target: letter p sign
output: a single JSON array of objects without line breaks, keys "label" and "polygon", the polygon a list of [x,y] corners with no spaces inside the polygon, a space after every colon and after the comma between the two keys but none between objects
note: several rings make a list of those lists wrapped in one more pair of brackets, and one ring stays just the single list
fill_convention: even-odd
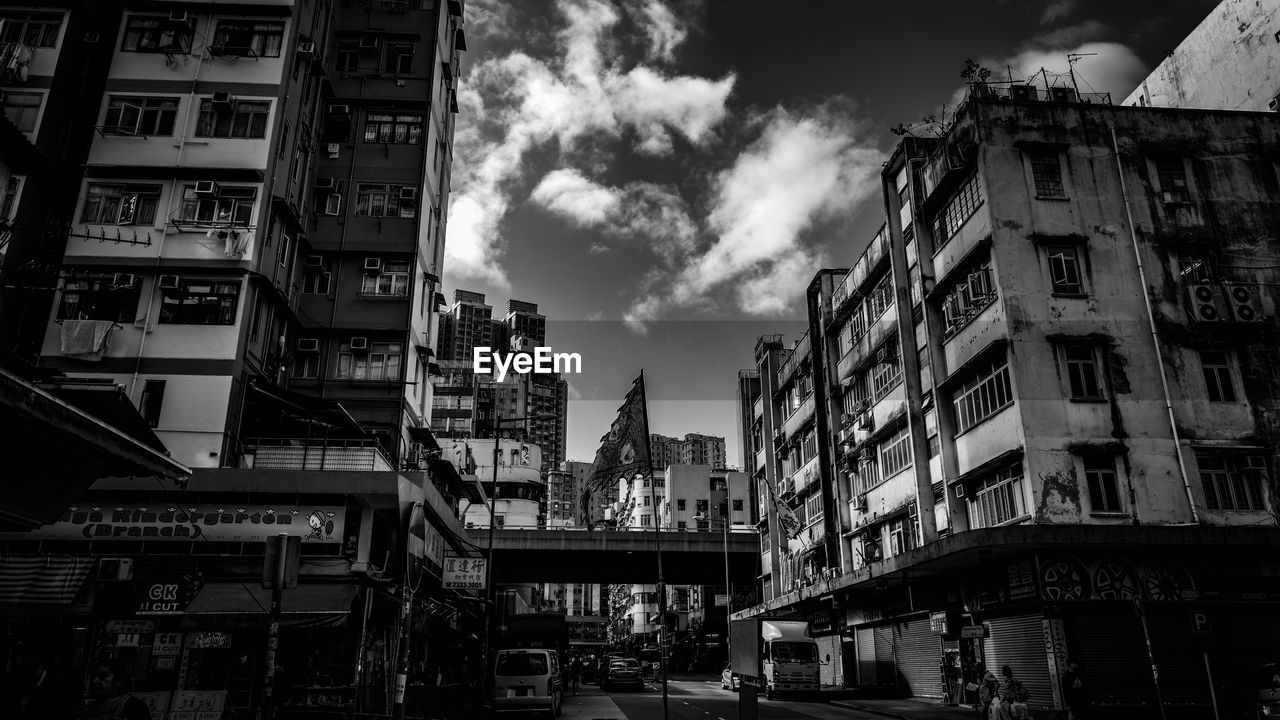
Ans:
[{"label": "letter p sign", "polygon": [[1192,632],[1206,634],[1212,632],[1212,623],[1208,614],[1204,612],[1194,612],[1193,610],[1190,614]]}]

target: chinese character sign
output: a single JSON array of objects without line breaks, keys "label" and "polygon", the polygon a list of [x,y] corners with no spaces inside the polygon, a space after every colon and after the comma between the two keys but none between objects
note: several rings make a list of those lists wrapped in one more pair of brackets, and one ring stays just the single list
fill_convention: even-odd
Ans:
[{"label": "chinese character sign", "polygon": [[447,553],[444,560],[443,577],[443,589],[462,589],[479,590],[486,589],[486,559],[462,557]]}]

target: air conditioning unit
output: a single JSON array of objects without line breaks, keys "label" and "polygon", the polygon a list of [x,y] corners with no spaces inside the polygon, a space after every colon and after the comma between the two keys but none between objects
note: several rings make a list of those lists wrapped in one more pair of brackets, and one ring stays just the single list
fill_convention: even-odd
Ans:
[{"label": "air conditioning unit", "polygon": [[376,50],[379,46],[379,38],[374,35],[363,35],[360,39],[358,47],[361,50]]},{"label": "air conditioning unit", "polygon": [[863,399],[858,401],[855,405],[855,409],[854,412],[859,415],[867,413],[871,409],[872,405],[870,400]]},{"label": "air conditioning unit", "polygon": [[328,107],[328,113],[331,118],[346,118],[350,116],[350,106],[345,104],[333,104]]},{"label": "air conditioning unit", "polygon": [[98,565],[98,581],[127,581],[132,579],[133,558],[99,558]]},{"label": "air conditioning unit", "polygon": [[868,508],[868,501],[866,493],[855,496],[855,509],[861,512],[866,512]]},{"label": "air conditioning unit", "polygon": [[1226,302],[1224,298],[1222,288],[1216,285],[1206,284],[1190,285],[1186,290],[1189,315],[1191,320],[1197,322],[1219,322],[1229,319]]},{"label": "air conditioning unit", "polygon": [[847,426],[851,425],[855,422],[856,418],[856,413],[842,413],[841,418],[841,422],[842,426]]},{"label": "air conditioning unit", "polygon": [[299,338],[296,342],[296,350],[302,352],[318,352],[320,348],[319,339],[317,338]]},{"label": "air conditioning unit", "polygon": [[334,188],[336,184],[335,178],[331,177],[320,177],[315,180],[314,188],[319,189],[323,189],[330,190]]},{"label": "air conditioning unit", "polygon": [[1228,284],[1224,286],[1226,298],[1230,305],[1234,320],[1242,322],[1254,322],[1263,320],[1263,309],[1256,289],[1252,286],[1240,284]]},{"label": "air conditioning unit", "polygon": [[193,24],[194,17],[190,12],[186,11],[175,10],[170,12],[168,20],[171,24],[189,25]]},{"label": "air conditioning unit", "polygon": [[369,347],[369,342],[367,337],[351,337],[349,345],[351,350],[356,351],[366,351]]},{"label": "air conditioning unit", "polygon": [[305,260],[305,267],[324,267],[324,257],[320,255],[308,255]]},{"label": "air conditioning unit", "polygon": [[1030,85],[1012,85],[1010,88],[1010,97],[1013,100],[1026,101],[1034,101],[1038,100],[1038,88]]},{"label": "air conditioning unit", "polygon": [[874,416],[872,413],[868,412],[863,414],[858,418],[857,426],[861,429],[868,431],[873,430],[875,425]]},{"label": "air conditioning unit", "polygon": [[426,446],[422,443],[414,442],[409,444],[408,453],[408,457],[414,462],[421,462],[421,460],[426,453]]},{"label": "air conditioning unit", "polygon": [[367,271],[379,271],[381,268],[382,262],[380,258],[372,257],[365,257],[363,264],[363,269]]},{"label": "air conditioning unit", "polygon": [[330,159],[335,159],[339,156],[340,152],[340,143],[327,143],[327,152]]},{"label": "air conditioning unit", "polygon": [[220,189],[216,181],[206,180],[197,181],[194,188],[194,193],[198,195],[204,195],[206,196],[219,194]]},{"label": "air conditioning unit", "polygon": [[316,42],[302,41],[298,43],[298,52],[303,55],[315,57],[316,52]]},{"label": "air conditioning unit", "polygon": [[163,290],[178,290],[181,286],[181,277],[178,275],[159,275],[158,287]]},{"label": "air conditioning unit", "polygon": [[133,287],[136,283],[136,275],[129,273],[116,273],[113,278],[113,287],[118,288]]},{"label": "air conditioning unit", "polygon": [[964,484],[954,486],[954,494],[956,498],[962,498],[966,497],[966,490]]}]

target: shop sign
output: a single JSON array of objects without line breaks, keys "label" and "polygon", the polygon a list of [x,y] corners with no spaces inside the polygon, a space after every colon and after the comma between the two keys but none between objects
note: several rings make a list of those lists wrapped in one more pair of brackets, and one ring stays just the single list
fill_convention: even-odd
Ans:
[{"label": "shop sign", "polygon": [[110,620],[105,623],[103,629],[106,634],[125,634],[129,633],[144,634],[152,634],[155,630],[155,622],[148,620]]},{"label": "shop sign", "polygon": [[728,606],[729,595],[725,594],[715,594],[714,598],[714,602],[715,606]]},{"label": "shop sign", "polygon": [[481,590],[486,588],[486,560],[482,558],[474,558],[458,557],[451,554],[446,554],[444,562],[442,585],[443,589],[460,589]]},{"label": "shop sign", "polygon": [[172,577],[141,578],[135,583],[136,593],[135,613],[139,615],[175,615],[182,614],[195,595],[199,587],[199,577],[191,574]]},{"label": "shop sign", "polygon": [[960,629],[960,637],[963,639],[980,639],[989,637],[989,628],[985,625],[972,625],[970,626],[962,626]]},{"label": "shop sign", "polygon": [[226,691],[205,691],[179,690],[174,693],[169,715],[170,720],[220,720],[225,702]]},{"label": "shop sign", "polygon": [[218,542],[261,542],[280,533],[300,536],[304,543],[341,543],[344,537],[345,506],[246,505],[229,507],[222,505],[191,506],[183,507],[118,506],[114,507],[71,507],[55,522],[34,530],[22,532],[0,532],[0,539],[79,540],[107,541],[114,540],[190,541],[203,540]]},{"label": "shop sign", "polygon": [[951,635],[948,622],[949,616],[947,612],[935,612],[930,614],[930,629],[932,634],[941,635]]},{"label": "shop sign", "polygon": [[152,648],[152,656],[175,656],[180,654],[181,646],[181,633],[157,633],[153,641]]},{"label": "shop sign", "polygon": [[195,649],[224,648],[231,648],[231,637],[229,633],[216,631],[200,631],[196,632],[188,633],[187,637],[188,641],[188,647]]}]

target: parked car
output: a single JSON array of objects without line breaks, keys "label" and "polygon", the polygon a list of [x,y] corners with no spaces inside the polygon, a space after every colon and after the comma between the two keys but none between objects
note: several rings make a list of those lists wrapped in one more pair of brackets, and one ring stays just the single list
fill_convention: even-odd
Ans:
[{"label": "parked car", "polygon": [[726,689],[736,691],[740,690],[741,684],[741,677],[732,671],[732,664],[727,662],[721,674],[722,689]]},{"label": "parked car", "polygon": [[639,661],[633,658],[611,659],[603,688],[606,691],[629,686],[644,690],[645,684]]},{"label": "parked car", "polygon": [[1255,684],[1257,701],[1256,718],[1262,718],[1280,716],[1280,664],[1269,663],[1260,667]]},{"label": "parked car", "polygon": [[537,713],[546,718],[553,718],[559,715],[563,698],[563,689],[557,651],[546,649],[509,649],[498,651],[495,664],[495,689],[494,706],[497,713]]}]

